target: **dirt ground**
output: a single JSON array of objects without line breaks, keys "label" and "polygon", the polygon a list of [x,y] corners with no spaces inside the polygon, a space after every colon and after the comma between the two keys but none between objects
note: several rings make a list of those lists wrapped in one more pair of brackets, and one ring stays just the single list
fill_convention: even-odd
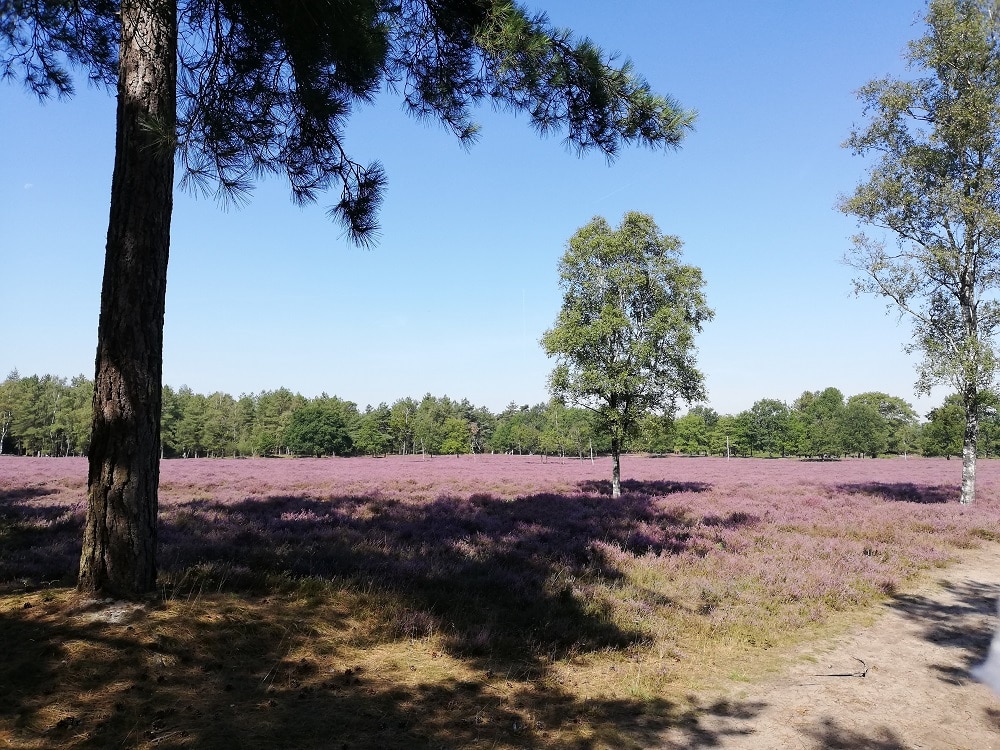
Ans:
[{"label": "dirt ground", "polygon": [[743,684],[726,694],[703,699],[698,721],[670,732],[663,750],[694,748],[812,750],[835,748],[885,750],[918,748],[932,750],[1000,750],[1000,697],[969,676],[969,669],[984,659],[997,624],[996,603],[1000,593],[1000,545],[967,552],[960,562],[932,574],[924,583],[884,604],[874,624],[852,630],[836,638],[799,648],[783,675],[752,685]]}]

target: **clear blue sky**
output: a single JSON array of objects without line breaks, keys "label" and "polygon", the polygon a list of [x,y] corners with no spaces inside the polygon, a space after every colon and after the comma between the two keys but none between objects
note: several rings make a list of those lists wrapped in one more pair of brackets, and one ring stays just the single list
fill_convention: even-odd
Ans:
[{"label": "clear blue sky", "polygon": [[[802,391],[837,386],[847,395],[876,389],[903,397],[925,412],[944,397],[915,398],[913,357],[901,351],[910,331],[877,300],[851,295],[851,271],[840,262],[856,224],[834,210],[838,195],[849,192],[865,174],[865,163],[839,146],[863,115],[853,92],[871,78],[906,74],[902,55],[907,41],[921,35],[924,4],[918,0],[783,0],[702,2],[538,0],[527,5],[632,60],[655,89],[700,112],[696,129],[679,152],[626,151],[610,165],[598,153],[579,158],[557,138],[540,139],[522,119],[484,109],[482,140],[467,152],[438,125],[409,119],[390,95],[352,118],[347,145],[358,161],[381,160],[389,176],[380,241],[372,251],[354,248],[325,216],[325,205],[296,209],[279,180],[259,185],[248,207],[223,212],[213,200],[176,193],[165,330],[164,381],[200,392],[248,393],[285,386],[310,397],[325,391],[364,405],[431,392],[500,410],[508,403],[545,401],[549,362],[537,342],[560,308],[556,266],[570,235],[597,214],[616,224],[629,209],[652,214],[662,230],[684,240],[685,261],[702,267],[715,317],[701,336],[699,361],[707,377],[710,404],[722,413],[737,413],[763,397],[793,401]],[[92,377],[114,142],[114,99],[82,82],[74,99],[40,104],[17,85],[0,85],[0,271],[4,319],[0,371]]]}]

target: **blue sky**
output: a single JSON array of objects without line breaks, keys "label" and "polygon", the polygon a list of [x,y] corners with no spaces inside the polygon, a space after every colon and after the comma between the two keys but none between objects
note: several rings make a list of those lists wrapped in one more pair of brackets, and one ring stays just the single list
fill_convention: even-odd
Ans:
[{"label": "blue sky", "polygon": [[[923,413],[941,401],[943,389],[924,399],[914,396],[914,357],[902,351],[910,330],[878,300],[851,295],[851,271],[840,262],[857,226],[834,207],[864,177],[865,163],[839,146],[863,116],[853,92],[871,78],[907,74],[902,56],[907,42],[921,35],[924,4],[916,0],[765,0],[755,3],[647,0],[589,3],[555,0],[527,5],[630,59],[655,89],[700,112],[696,128],[679,152],[624,151],[611,165],[598,153],[579,157],[556,137],[540,139],[522,118],[481,109],[482,139],[467,152],[442,127],[407,117],[390,94],[353,116],[346,141],[354,159],[382,161],[389,181],[376,248],[354,248],[324,214],[327,201],[303,210],[292,205],[285,185],[276,179],[259,185],[247,207],[225,211],[214,200],[176,193],[165,330],[164,381],[200,392],[250,393],[284,386],[310,397],[324,391],[363,405],[431,392],[500,410],[509,402],[530,403],[546,400],[546,377],[552,366],[537,342],[560,308],[556,266],[570,235],[597,214],[616,224],[630,209],[652,214],[662,230],[683,239],[685,261],[703,268],[708,300],[717,313],[699,340],[699,361],[708,381],[709,403],[721,413],[737,413],[762,397],[793,401],[802,391],[837,386],[847,395],[876,389],[904,397]],[[0,371],[92,377],[114,142],[114,99],[81,83],[74,99],[40,104],[16,85],[0,85],[0,254],[5,320]]]}]

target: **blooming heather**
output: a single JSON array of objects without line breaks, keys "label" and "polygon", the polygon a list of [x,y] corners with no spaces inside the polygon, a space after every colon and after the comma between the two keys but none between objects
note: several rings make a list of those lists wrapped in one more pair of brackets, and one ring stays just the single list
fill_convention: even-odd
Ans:
[{"label": "blooming heather", "polygon": [[[961,463],[936,458],[828,461],[623,458],[623,497],[610,498],[608,458],[596,461],[513,456],[395,457],[385,458],[320,459],[174,460],[161,464],[159,565],[164,586],[179,589],[210,576],[214,586],[257,590],[283,580],[325,579],[398,594],[406,600],[400,634],[450,627],[455,647],[474,650],[490,639],[522,639],[527,631],[556,649],[604,648],[659,639],[681,626],[752,641],[763,626],[793,629],[892,592],[919,570],[946,562],[960,548],[1000,539],[1000,464],[980,462],[980,499],[970,507],[956,502]],[[8,590],[74,580],[86,493],[86,462],[82,459],[0,458],[0,588]]]}]

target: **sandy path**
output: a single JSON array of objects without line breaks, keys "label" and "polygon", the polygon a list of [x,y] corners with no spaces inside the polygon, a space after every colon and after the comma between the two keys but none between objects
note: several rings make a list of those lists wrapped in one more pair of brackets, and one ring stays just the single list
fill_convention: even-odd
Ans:
[{"label": "sandy path", "polygon": [[996,622],[996,601],[1000,593],[1000,545],[968,552],[959,563],[933,574],[926,583],[888,602],[874,624],[800,649],[791,667],[780,677],[753,686],[743,685],[729,693],[701,703],[704,711],[695,723],[668,734],[664,748],[785,749],[819,750],[829,748],[887,750],[922,748],[930,750],[1000,750],[1000,697],[968,676],[968,669],[985,658]]}]

